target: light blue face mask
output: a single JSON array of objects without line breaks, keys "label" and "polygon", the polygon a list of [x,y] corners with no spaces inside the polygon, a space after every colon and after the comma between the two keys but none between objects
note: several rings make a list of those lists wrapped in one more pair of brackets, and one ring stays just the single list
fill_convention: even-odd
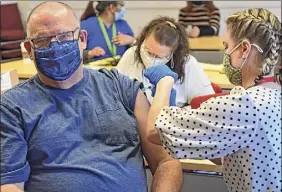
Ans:
[{"label": "light blue face mask", "polygon": [[123,19],[123,18],[125,15],[125,9],[126,8],[122,7],[120,12],[115,12],[115,21],[117,21]]},{"label": "light blue face mask", "polygon": [[62,42],[58,43],[57,41],[53,42],[51,42],[50,46],[45,48],[35,48],[34,50],[35,58],[35,62],[38,69],[42,74],[51,79],[57,81],[62,81],[67,79],[77,70],[81,63],[81,58],[80,51],[78,43],[78,40],[72,40],[74,41],[70,41]]}]

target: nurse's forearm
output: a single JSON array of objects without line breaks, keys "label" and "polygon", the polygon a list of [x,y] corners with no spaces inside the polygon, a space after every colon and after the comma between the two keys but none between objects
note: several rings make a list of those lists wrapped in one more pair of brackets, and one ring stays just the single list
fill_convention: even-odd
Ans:
[{"label": "nurse's forearm", "polygon": [[132,45],[134,43],[135,39],[133,36],[128,35],[126,45]]},{"label": "nurse's forearm", "polygon": [[170,93],[174,83],[174,79],[171,77],[163,77],[165,78],[161,79],[157,85],[156,92],[149,112],[147,126],[149,133],[148,140],[153,143],[156,144],[161,144],[160,139],[158,132],[155,128],[155,123],[160,112],[165,106],[169,106]]}]

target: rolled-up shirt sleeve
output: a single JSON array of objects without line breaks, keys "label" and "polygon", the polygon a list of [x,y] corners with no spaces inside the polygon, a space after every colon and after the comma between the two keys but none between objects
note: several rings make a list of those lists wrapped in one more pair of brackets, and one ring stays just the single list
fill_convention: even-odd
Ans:
[{"label": "rolled-up shirt sleeve", "polygon": [[170,155],[176,158],[190,158],[209,159],[221,157],[231,154],[247,146],[255,135],[257,126],[257,109],[251,98],[247,93],[245,89],[241,87],[236,87],[231,91],[230,95],[213,98],[203,103],[200,108],[186,111],[176,107],[167,107],[163,108],[158,117],[155,126],[159,131],[163,145]]},{"label": "rolled-up shirt sleeve", "polygon": [[1,156],[1,185],[7,184],[11,184],[25,182],[28,180],[30,173],[30,167],[28,162],[26,158],[27,154],[27,144],[24,137],[24,133],[22,125],[21,117],[20,113],[13,110],[6,105],[1,102],[1,122],[0,126]]}]

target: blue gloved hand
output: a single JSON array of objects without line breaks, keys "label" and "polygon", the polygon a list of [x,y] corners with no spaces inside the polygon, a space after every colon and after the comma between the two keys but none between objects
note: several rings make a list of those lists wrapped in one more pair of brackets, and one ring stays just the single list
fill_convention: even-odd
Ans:
[{"label": "blue gloved hand", "polygon": [[[176,90],[173,88],[172,88],[170,96],[170,104],[168,105],[172,106],[176,106]],[[151,90],[151,96],[154,97],[155,96],[156,88],[157,87],[153,87]]]},{"label": "blue gloved hand", "polygon": [[144,76],[148,79],[150,83],[156,86],[159,81],[164,77],[166,76],[170,76],[174,78],[175,82],[176,82],[178,78],[178,74],[172,71],[168,66],[164,65],[157,65],[159,66],[155,66],[148,68],[144,74]]}]

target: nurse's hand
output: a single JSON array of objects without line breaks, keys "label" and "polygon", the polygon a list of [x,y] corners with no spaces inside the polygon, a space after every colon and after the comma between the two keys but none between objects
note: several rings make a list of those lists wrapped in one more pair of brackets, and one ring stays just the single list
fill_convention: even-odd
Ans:
[{"label": "nurse's hand", "polygon": [[157,65],[159,66],[155,66],[148,68],[144,74],[144,76],[148,79],[150,83],[156,86],[161,79],[167,76],[172,77],[174,80],[175,83],[178,79],[178,74],[174,72],[166,65]]},{"label": "nurse's hand", "polygon": [[134,37],[133,37],[129,35],[124,34],[120,32],[118,32],[118,35],[112,39],[112,41],[115,45],[119,46],[130,45],[134,42]]},{"label": "nurse's hand", "polygon": [[92,49],[93,50],[88,51],[88,54],[89,58],[93,57],[97,57],[105,55],[105,52],[103,48],[99,47],[96,47]]}]

